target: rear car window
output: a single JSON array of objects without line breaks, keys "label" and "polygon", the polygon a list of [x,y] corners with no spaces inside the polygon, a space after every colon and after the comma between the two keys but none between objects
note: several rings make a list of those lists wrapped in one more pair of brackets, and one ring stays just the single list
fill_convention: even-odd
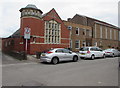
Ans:
[{"label": "rear car window", "polygon": [[101,51],[101,49],[96,47],[93,47],[89,50],[94,51]]},{"label": "rear car window", "polygon": [[81,48],[80,51],[88,51],[90,49],[88,48],[84,47],[86,48]]},{"label": "rear car window", "polygon": [[58,53],[63,53],[63,50],[61,49],[59,49],[54,52]]},{"label": "rear car window", "polygon": [[63,50],[64,53],[68,53],[71,52],[67,49],[63,49]]},{"label": "rear car window", "polygon": [[42,52],[43,53],[50,52],[54,49],[49,49]]}]

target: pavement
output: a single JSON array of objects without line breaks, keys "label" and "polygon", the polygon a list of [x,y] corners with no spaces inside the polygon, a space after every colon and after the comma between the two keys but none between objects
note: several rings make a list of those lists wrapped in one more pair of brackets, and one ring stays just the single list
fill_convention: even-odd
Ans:
[{"label": "pavement", "polygon": [[2,62],[3,66],[5,64],[12,64],[25,63],[35,62],[39,62],[41,60],[39,59],[38,59],[34,56],[36,55],[29,55],[27,56],[27,60],[21,60],[21,61],[17,59],[16,59],[11,56],[4,54],[2,54]]},{"label": "pavement", "polygon": [[34,62],[40,62],[40,59],[38,59],[37,60],[36,55],[27,55],[27,60]]}]

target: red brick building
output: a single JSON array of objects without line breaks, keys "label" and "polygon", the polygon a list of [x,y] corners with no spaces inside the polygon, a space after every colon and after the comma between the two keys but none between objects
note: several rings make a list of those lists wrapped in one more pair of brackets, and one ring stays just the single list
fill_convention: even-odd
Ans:
[{"label": "red brick building", "polygon": [[34,5],[28,4],[25,8],[21,8],[20,10],[21,14],[21,20],[20,29],[16,31],[13,35],[8,38],[3,39],[2,45],[3,51],[9,51],[9,50],[21,52],[21,51],[25,51],[26,44],[26,40],[24,38],[24,31],[26,27],[30,28],[31,29],[31,33],[30,38],[28,41],[27,48],[27,53],[30,54],[35,54],[37,52],[41,52],[45,50],[47,50],[51,48],[69,48],[69,31],[66,27],[58,14],[55,10],[54,7],[52,10],[45,14],[43,14],[43,12]]},{"label": "red brick building", "polygon": [[[84,46],[96,46],[100,47],[104,49],[109,48],[115,48],[120,49],[120,28],[117,27],[108,23],[95,19],[77,14],[72,18],[68,18],[70,19],[67,21],[63,21],[55,10],[54,7],[52,10],[45,14],[43,14],[43,12],[34,5],[28,4],[25,8],[21,8],[20,10],[21,14],[21,18],[20,29],[15,32],[14,34],[7,38],[2,39],[2,50],[5,51],[10,51],[21,52],[26,50],[26,40],[24,37],[24,33],[26,28],[32,29],[31,30],[31,32],[30,39],[28,39],[27,44],[27,53],[30,54],[34,54],[37,52],[41,52],[47,50],[51,48],[71,48],[72,51],[79,51],[79,47],[80,48]],[[71,29],[68,28],[70,27]]]}]

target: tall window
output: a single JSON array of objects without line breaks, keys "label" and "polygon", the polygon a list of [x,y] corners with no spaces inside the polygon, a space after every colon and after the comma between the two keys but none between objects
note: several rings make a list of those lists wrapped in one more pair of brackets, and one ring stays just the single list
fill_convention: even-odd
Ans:
[{"label": "tall window", "polygon": [[89,30],[89,35],[91,38],[92,34],[92,30]]},{"label": "tall window", "polygon": [[89,36],[89,30],[86,30],[86,36]]},{"label": "tall window", "polygon": [[114,30],[114,40],[116,40],[116,30]]},{"label": "tall window", "polygon": [[106,39],[107,39],[107,35],[108,37],[107,33],[108,35],[107,30],[107,26],[106,28],[106,33],[105,31],[106,35]]},{"label": "tall window", "polygon": [[94,46],[98,46],[98,43],[96,42],[94,42]]},{"label": "tall window", "polygon": [[119,42],[120,40],[120,30],[119,32]]},{"label": "tall window", "polygon": [[83,41],[82,46],[85,47],[86,47],[86,43],[87,42]]},{"label": "tall window", "polygon": [[76,28],[76,35],[79,35],[79,28]]},{"label": "tall window", "polygon": [[83,29],[83,35],[86,35],[86,29]]},{"label": "tall window", "polygon": [[75,48],[78,49],[80,48],[80,42],[81,41],[77,40],[75,42]]},{"label": "tall window", "polygon": [[61,36],[60,38],[61,34],[61,24],[60,24],[57,22],[53,20],[49,21],[46,21],[45,24],[45,43],[52,44],[59,44],[60,42]]},{"label": "tall window", "polygon": [[112,29],[110,29],[110,39],[112,39]]},{"label": "tall window", "polygon": [[97,27],[95,23],[95,31],[94,35],[96,39],[96,37],[97,29],[96,31]]},{"label": "tall window", "polygon": [[70,40],[70,48],[72,48],[72,40]]},{"label": "tall window", "polygon": [[102,38],[102,26],[100,26],[100,38]]},{"label": "tall window", "polygon": [[92,36],[92,31],[87,29],[86,31],[86,35],[90,37]]}]

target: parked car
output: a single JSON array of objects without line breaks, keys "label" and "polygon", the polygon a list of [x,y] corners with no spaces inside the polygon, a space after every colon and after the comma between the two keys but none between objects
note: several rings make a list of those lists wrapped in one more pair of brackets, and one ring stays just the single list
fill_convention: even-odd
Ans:
[{"label": "parked car", "polygon": [[54,48],[56,49],[51,49],[46,52],[42,53],[41,56],[40,60],[43,62],[46,62],[56,64],[60,62],[61,61],[67,61],[71,60],[75,62],[77,62],[79,58],[78,54],[75,53],[67,49],[61,48]]},{"label": "parked car", "polygon": [[116,56],[120,56],[120,51],[119,51],[116,49],[110,48],[112,49],[105,49],[104,51],[106,56],[110,56],[115,57]]},{"label": "parked car", "polygon": [[91,58],[93,60],[97,57],[101,57],[105,58],[105,53],[101,48],[97,47],[84,47],[80,49],[79,54],[80,57],[85,59],[86,58]]}]

